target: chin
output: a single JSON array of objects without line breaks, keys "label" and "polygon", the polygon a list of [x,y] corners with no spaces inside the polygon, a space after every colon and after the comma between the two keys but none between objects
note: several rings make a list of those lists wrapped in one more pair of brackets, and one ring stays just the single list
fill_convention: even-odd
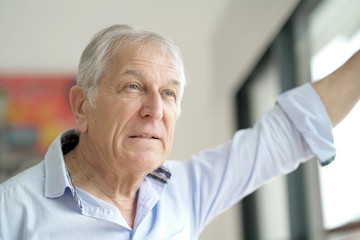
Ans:
[{"label": "chin", "polygon": [[136,160],[134,160],[136,163],[138,170],[143,171],[150,173],[160,167],[165,161],[166,157],[152,153],[142,153],[138,156],[137,156]]}]

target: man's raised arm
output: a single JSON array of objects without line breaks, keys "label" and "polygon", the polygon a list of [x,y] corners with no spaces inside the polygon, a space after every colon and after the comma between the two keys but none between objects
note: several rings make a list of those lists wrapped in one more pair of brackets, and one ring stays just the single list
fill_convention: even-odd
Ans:
[{"label": "man's raised arm", "polygon": [[347,115],[360,99],[360,49],[343,65],[335,71],[323,79],[312,84],[319,95],[328,113],[334,127]]}]

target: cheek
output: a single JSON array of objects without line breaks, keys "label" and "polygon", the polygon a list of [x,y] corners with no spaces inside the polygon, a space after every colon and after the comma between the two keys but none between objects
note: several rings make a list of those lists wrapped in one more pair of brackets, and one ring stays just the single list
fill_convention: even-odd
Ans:
[{"label": "cheek", "polygon": [[90,113],[90,117],[88,121],[88,129],[93,132],[103,140],[100,141],[112,141],[116,140],[114,135],[118,134],[120,130],[126,122],[126,115],[122,114],[122,113],[127,111],[120,108],[120,106],[115,104],[101,105],[100,104]]},{"label": "cheek", "polygon": [[177,115],[175,113],[174,115],[166,119],[166,125],[168,137],[168,147],[171,148],[173,141],[177,119]]}]

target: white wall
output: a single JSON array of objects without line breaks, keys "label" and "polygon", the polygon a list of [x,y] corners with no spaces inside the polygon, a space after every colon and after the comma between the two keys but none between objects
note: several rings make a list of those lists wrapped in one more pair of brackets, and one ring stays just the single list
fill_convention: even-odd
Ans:
[{"label": "white wall", "polygon": [[[231,137],[235,128],[233,109],[234,89],[240,85],[239,80],[246,75],[299,0],[242,0],[227,0],[167,1],[163,0],[141,1],[108,0],[100,1],[95,0],[63,1],[31,0],[0,0],[0,72],[39,71],[75,73],[81,52],[93,34],[102,28],[117,23],[125,23],[136,24],[165,34],[172,38],[182,50],[184,62],[190,80],[184,96],[182,116],[179,121],[171,158],[187,160],[191,154],[203,149],[217,145]],[[239,239],[240,231],[238,214],[239,210],[236,206],[228,211],[205,230],[201,239]]]}]

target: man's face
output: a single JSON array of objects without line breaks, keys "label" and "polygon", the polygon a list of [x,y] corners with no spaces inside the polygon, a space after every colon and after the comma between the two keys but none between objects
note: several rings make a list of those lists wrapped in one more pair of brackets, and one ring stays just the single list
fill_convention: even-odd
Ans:
[{"label": "man's face", "polygon": [[121,51],[121,55],[115,56],[110,68],[100,80],[100,86],[95,109],[88,104],[86,108],[87,114],[87,134],[90,145],[96,149],[96,153],[116,167],[136,171],[152,171],[164,163],[171,149],[176,122],[180,111],[180,94],[181,88],[177,71],[171,57],[162,55],[161,51],[155,48],[150,50],[146,47],[139,51],[136,45]]}]

